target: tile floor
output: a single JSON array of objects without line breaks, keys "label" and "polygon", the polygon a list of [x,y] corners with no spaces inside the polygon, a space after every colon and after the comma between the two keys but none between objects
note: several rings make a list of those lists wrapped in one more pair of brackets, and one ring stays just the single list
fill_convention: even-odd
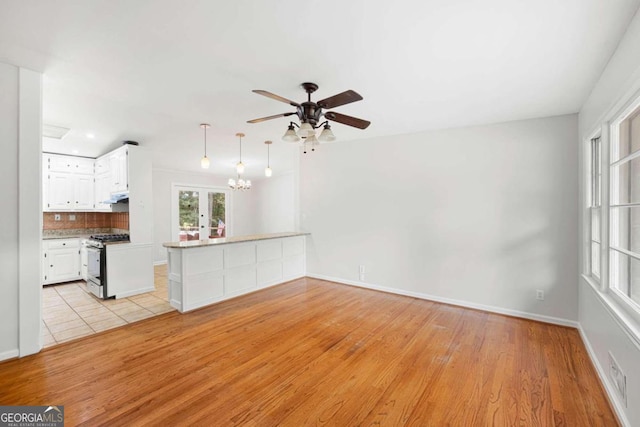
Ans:
[{"label": "tile floor", "polygon": [[44,347],[50,346],[151,317],[174,310],[168,303],[166,265],[155,267],[155,291],[126,298],[103,300],[97,298],[87,290],[85,282],[81,281],[47,286],[43,288],[43,339]]}]

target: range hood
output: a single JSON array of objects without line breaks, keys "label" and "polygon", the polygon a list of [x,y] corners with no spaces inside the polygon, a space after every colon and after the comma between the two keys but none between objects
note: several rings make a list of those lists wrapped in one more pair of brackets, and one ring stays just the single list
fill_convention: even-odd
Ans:
[{"label": "range hood", "polygon": [[112,193],[110,199],[103,202],[105,204],[107,204],[128,203],[129,199],[129,193],[128,191],[126,192]]}]

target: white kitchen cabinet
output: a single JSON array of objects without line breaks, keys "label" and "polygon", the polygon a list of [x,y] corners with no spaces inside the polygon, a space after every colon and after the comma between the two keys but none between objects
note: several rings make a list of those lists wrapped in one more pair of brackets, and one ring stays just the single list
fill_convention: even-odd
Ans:
[{"label": "white kitchen cabinet", "polygon": [[168,257],[169,301],[172,306],[181,312],[193,310],[217,302],[243,294],[305,276],[305,235],[301,233],[275,233],[277,234],[222,239],[214,241],[178,242],[164,244],[168,249]]},{"label": "white kitchen cabinet", "polygon": [[110,157],[107,155],[96,159],[95,164],[94,193],[94,210],[97,211],[112,212],[112,207],[110,203],[104,203],[111,198],[111,182],[110,161]]},{"label": "white kitchen cabinet", "polygon": [[61,172],[83,174],[94,174],[94,160],[89,158],[62,155],[46,154],[44,160],[48,166],[48,170],[54,172]]},{"label": "white kitchen cabinet", "polygon": [[111,179],[111,187],[110,189],[111,193],[120,193],[128,191],[128,147],[124,146],[115,150],[109,154],[109,163]]},{"label": "white kitchen cabinet", "polygon": [[50,284],[81,279],[80,258],[80,239],[74,238],[69,239],[53,239],[43,241],[43,284]]},{"label": "white kitchen cabinet", "polygon": [[93,210],[94,202],[94,196],[93,159],[81,158],[68,156],[45,154],[42,161],[45,166],[43,177],[43,211],[82,211]]},{"label": "white kitchen cabinet", "polygon": [[43,202],[44,211],[82,211],[93,210],[94,200],[94,182],[93,175],[83,175],[67,173],[53,172],[49,172],[44,178],[44,185],[48,189],[42,193],[46,194],[46,198]]},{"label": "white kitchen cabinet", "polygon": [[88,252],[86,243],[88,239],[80,239],[80,275],[83,280],[88,281]]}]

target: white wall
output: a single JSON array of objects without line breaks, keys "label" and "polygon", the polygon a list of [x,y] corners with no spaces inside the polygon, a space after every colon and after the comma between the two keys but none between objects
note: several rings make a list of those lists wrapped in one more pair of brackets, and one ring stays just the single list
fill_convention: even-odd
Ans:
[{"label": "white wall", "polygon": [[[203,173],[194,173],[161,169],[153,169],[153,181],[154,239],[154,262],[166,262],[166,249],[161,244],[172,241],[171,224],[171,211],[172,207],[171,194],[172,184],[187,184],[227,188],[227,179]],[[228,236],[252,234],[256,233],[255,218],[255,205],[253,189],[246,192],[232,192],[232,231]]]},{"label": "white wall", "polygon": [[[531,317],[570,323],[577,319],[577,115],[564,116],[468,128],[429,132],[323,145],[314,153],[301,156],[300,169],[301,229],[311,233],[307,246],[307,270],[310,275],[359,283],[359,265],[365,265],[365,285],[413,295],[427,296]],[[536,289],[544,290],[546,300],[536,301]]]},{"label": "white wall", "polygon": [[[594,362],[620,416],[626,425],[635,426],[640,425],[640,408],[637,404],[640,400],[640,325],[630,319],[623,323],[615,313],[615,306],[606,294],[591,286],[584,278],[579,278],[579,319],[581,331]],[[609,120],[629,101],[640,95],[640,56],[637,51],[640,44],[640,15],[636,14],[614,54],[579,114],[580,139],[583,141],[589,138],[595,130]],[[626,408],[614,392],[608,376],[608,351],[612,353],[627,376],[628,404]],[[584,179],[581,180],[580,207],[586,206]],[[585,159],[584,144],[580,144],[580,158]],[[584,265],[586,261],[581,253],[580,266]],[[580,237],[586,231],[581,228]]]},{"label": "white wall", "polygon": [[2,175],[0,190],[5,208],[0,227],[2,246],[0,250],[0,270],[2,275],[0,281],[0,360],[35,353],[41,349],[41,298],[40,273],[41,265],[40,244],[42,224],[40,188],[41,178],[41,74],[0,62],[0,145],[2,152],[0,159],[0,168]]},{"label": "white wall", "polygon": [[291,171],[286,173],[255,181],[254,185],[255,195],[255,209],[256,233],[273,233],[291,231],[296,231],[295,219],[296,217],[296,210],[294,205],[295,197],[294,172]]}]

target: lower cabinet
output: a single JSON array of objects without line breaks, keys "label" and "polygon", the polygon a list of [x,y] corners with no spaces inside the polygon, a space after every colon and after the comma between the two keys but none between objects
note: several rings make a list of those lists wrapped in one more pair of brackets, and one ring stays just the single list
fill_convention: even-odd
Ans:
[{"label": "lower cabinet", "polygon": [[43,241],[43,284],[49,284],[77,280],[81,278],[80,253],[80,239],[75,238],[69,239],[52,239]]},{"label": "lower cabinet", "polygon": [[294,236],[236,243],[221,244],[197,247],[179,248],[168,247],[169,299],[171,305],[181,312],[188,311],[230,298],[301,277],[305,275],[305,236]]}]

